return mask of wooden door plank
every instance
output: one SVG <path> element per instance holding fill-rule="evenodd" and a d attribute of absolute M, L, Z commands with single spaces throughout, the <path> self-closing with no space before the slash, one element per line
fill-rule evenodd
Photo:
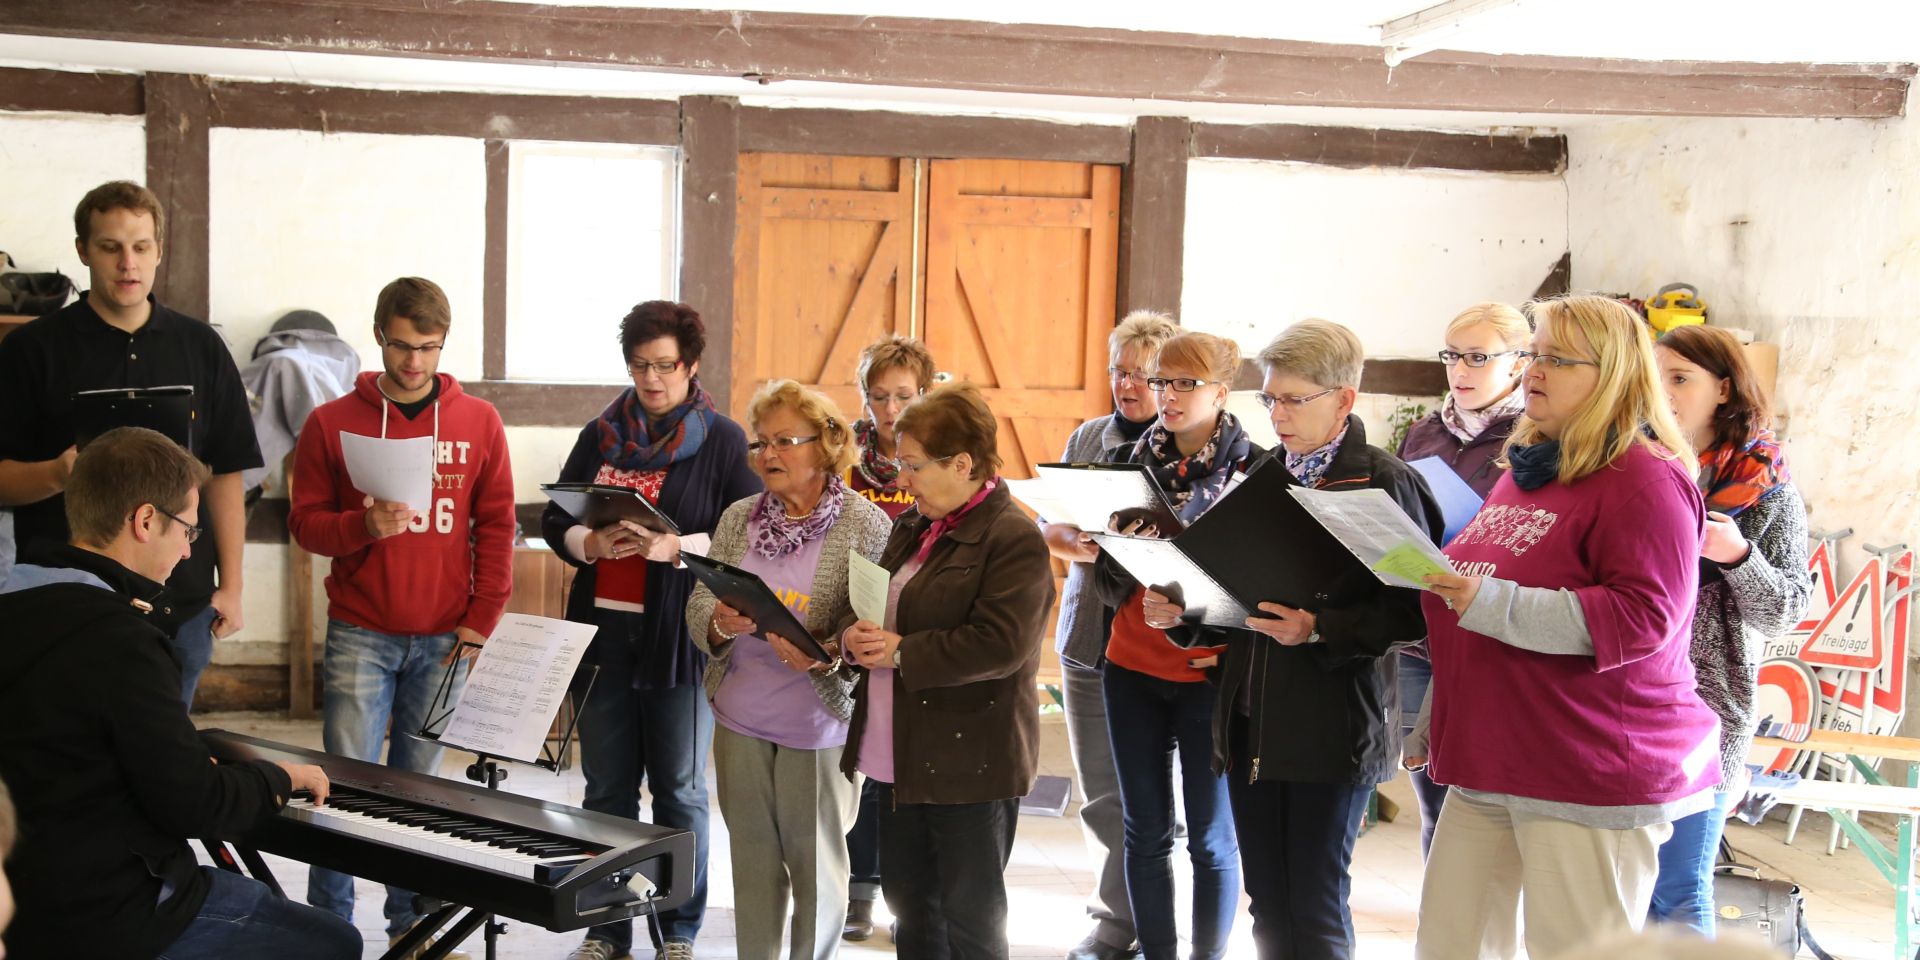
<path fill-rule="evenodd" d="M 926 323 L 922 339 L 940 368 L 952 372 L 956 355 L 958 318 L 960 314 L 956 237 L 960 228 L 957 213 L 959 201 L 959 161 L 933 159 L 929 164 L 927 195 L 925 204 L 926 260 L 923 284 Z"/>
<path fill-rule="evenodd" d="M 734 342 L 737 354 L 724 360 L 731 366 L 732 410 L 744 414 L 753 392 L 755 375 L 762 355 L 760 240 L 762 177 L 762 157 L 758 154 L 740 154 L 736 187 L 735 294 Z"/>
<path fill-rule="evenodd" d="M 1089 229 L 1094 225 L 1096 197 L 1092 204 L 1086 199 L 1011 196 L 964 196 L 957 209 L 963 223 L 970 225 L 1067 228 Z"/>
<path fill-rule="evenodd" d="M 813 382 L 817 384 L 853 379 L 857 372 L 857 357 L 871 339 L 864 334 L 873 325 L 867 322 L 869 315 L 877 318 L 882 302 L 882 291 L 897 276 L 900 257 L 900 238 L 907 230 L 896 220 L 887 223 L 821 368 Z"/>
<path fill-rule="evenodd" d="M 762 217 L 814 220 L 892 221 L 900 217 L 898 192 L 887 191 L 818 189 L 787 187 L 763 187 L 761 212 Z"/>
<path fill-rule="evenodd" d="M 1120 168 L 1112 166 L 1096 166 L 1093 171 L 1086 299 L 1086 348 L 1084 353 L 1086 402 L 1085 415 L 1090 418 L 1106 413 L 1111 407 L 1111 394 L 1105 371 L 1107 358 L 1106 341 L 1117 320 L 1116 307 L 1118 272 Z"/>
<path fill-rule="evenodd" d="M 1004 313 L 980 263 L 975 243 L 960 228 L 956 228 L 957 280 L 971 310 L 986 361 L 992 373 L 995 384 L 1004 390 L 1015 391 L 1023 389 L 1025 377 L 1016 364 L 1003 319 Z"/>

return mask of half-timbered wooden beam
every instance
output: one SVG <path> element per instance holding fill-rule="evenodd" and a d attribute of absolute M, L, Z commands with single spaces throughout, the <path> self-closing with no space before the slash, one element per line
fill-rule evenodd
<path fill-rule="evenodd" d="M 789 80 L 1171 101 L 1524 113 L 1795 117 L 1890 117 L 1902 115 L 1912 64 L 1774 64 L 1487 55 L 1440 51 L 1388 69 L 1377 47 L 1112 29 L 887 17 L 519 4 L 494 0 L 199 0 L 134 4 L 113 0 L 11 0 L 0 7 L 0 32 L 149 43 L 540 64 L 566 64 L 743 78 L 756 83 Z"/>

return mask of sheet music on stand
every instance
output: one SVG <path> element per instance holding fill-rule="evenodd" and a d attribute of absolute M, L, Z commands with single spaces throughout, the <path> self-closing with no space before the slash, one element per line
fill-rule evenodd
<path fill-rule="evenodd" d="M 486 756 L 546 766 L 541 756 L 546 738 L 597 627 L 593 625 L 523 614 L 505 614 L 470 668 L 466 683 L 437 737 L 442 744 Z"/>

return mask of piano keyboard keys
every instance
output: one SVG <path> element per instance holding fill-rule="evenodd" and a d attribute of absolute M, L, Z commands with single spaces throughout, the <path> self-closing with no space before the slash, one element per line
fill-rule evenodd
<path fill-rule="evenodd" d="M 340 791 L 343 795 L 330 798 L 326 806 L 315 805 L 310 798 L 294 798 L 282 812 L 282 816 L 323 829 L 512 876 L 534 879 L 542 866 L 550 867 L 591 858 L 594 854 L 573 845 L 546 838 Z"/>

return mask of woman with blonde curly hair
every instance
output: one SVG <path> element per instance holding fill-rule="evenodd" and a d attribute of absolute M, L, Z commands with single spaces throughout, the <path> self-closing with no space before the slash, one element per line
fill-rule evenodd
<path fill-rule="evenodd" d="M 786 956 L 794 960 L 826 960 L 837 953 L 844 921 L 848 878 L 846 831 L 854 816 L 858 785 L 840 774 L 856 671 L 841 662 L 819 663 L 722 602 L 702 584 L 687 603 L 687 631 L 709 656 L 704 681 L 716 723 L 713 748 L 719 806 L 729 828 L 735 892 L 737 955 L 742 960 L 780 960 L 783 931 L 791 934 Z M 852 429 L 828 398 L 789 379 L 762 386 L 749 406 L 749 463 L 767 489 L 729 505 L 715 530 L 710 556 L 758 574 L 817 637 L 826 637 L 848 608 L 849 551 L 877 561 L 889 529 L 886 515 L 840 479 L 856 454 Z"/>

